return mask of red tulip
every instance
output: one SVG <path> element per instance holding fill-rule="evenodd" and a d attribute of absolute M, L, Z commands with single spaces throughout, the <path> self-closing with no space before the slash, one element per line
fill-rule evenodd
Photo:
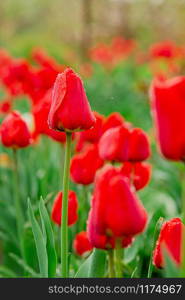
<path fill-rule="evenodd" d="M 181 52 L 179 46 L 178 48 L 176 44 L 171 41 L 166 41 L 158 43 L 157 43 L 151 46 L 151 48 L 149 50 L 151 58 L 161 58 L 172 59 L 179 56 Z"/>
<path fill-rule="evenodd" d="M 73 70 L 68 68 L 62 73 L 58 75 L 54 84 L 52 102 L 48 120 L 50 128 L 61 131 L 78 131 L 90 129 L 95 123 L 95 118 L 90 108 L 86 94 L 81 80 L 78 75 L 73 72 Z"/>
<path fill-rule="evenodd" d="M 129 150 L 129 161 L 142 161 L 148 159 L 148 158 L 150 155 L 150 148 L 148 138 L 147 136 L 142 129 L 138 128 L 136 128 L 132 130 L 130 135 Z"/>
<path fill-rule="evenodd" d="M 153 255 L 153 263 L 156 267 L 161 268 L 163 268 L 165 264 L 164 251 L 165 250 L 172 260 L 178 265 L 180 264 L 181 260 L 182 233 L 185 228 L 184 224 L 182 222 L 179 218 L 175 218 L 168 221 L 163 224 L 159 235 Z"/>
<path fill-rule="evenodd" d="M 151 175 L 151 165 L 146 163 L 140 162 L 135 163 L 125 162 L 120 170 L 123 175 L 129 179 L 130 184 L 133 184 L 136 190 L 139 190 L 143 188 L 149 183 Z"/>
<path fill-rule="evenodd" d="M 116 161 L 127 161 L 129 158 L 129 143 L 130 133 L 128 129 L 123 126 L 117 126 L 119 127 L 112 128 L 106 131 L 102 136 L 99 142 L 99 152 L 100 156 L 103 160 Z"/>
<path fill-rule="evenodd" d="M 97 145 L 86 145 L 85 149 L 81 153 L 74 155 L 71 161 L 71 162 L 70 172 L 72 180 L 76 183 L 86 185 L 93 183 L 96 171 L 103 165 L 103 161 L 99 156 L 98 149 Z"/>
<path fill-rule="evenodd" d="M 7 116 L 3 121 L 0 128 L 1 141 L 4 146 L 14 148 L 21 148 L 25 147 L 29 145 L 31 141 L 31 135 L 29 131 L 28 127 L 26 123 L 22 118 L 20 114 L 16 111 L 14 111 L 7 115 Z"/>
<path fill-rule="evenodd" d="M 81 232 L 77 234 L 76 234 L 75 238 L 73 242 L 73 247 L 75 252 L 80 256 L 81 256 L 87 253 L 93 249 L 92 245 L 91 245 L 89 240 L 87 236 L 87 233 L 84 231 Z"/>
<path fill-rule="evenodd" d="M 68 200 L 68 226 L 70 226 L 76 223 L 78 217 L 77 212 L 78 208 L 78 204 L 77 197 L 74 191 L 69 191 Z M 61 224 L 61 211 L 62 199 L 63 195 L 62 192 L 59 192 L 56 196 L 54 200 L 54 202 L 51 215 L 53 222 L 60 226 Z"/>
<path fill-rule="evenodd" d="M 93 143 L 93 144 L 98 142 L 102 134 L 104 119 L 105 121 L 105 117 L 96 112 L 94 112 L 94 117 L 95 115 L 96 121 L 94 127 L 88 130 L 83 131 L 78 133 L 77 140 L 76 151 L 81 151 L 86 143 Z"/>
<path fill-rule="evenodd" d="M 121 175 L 119 170 L 109 165 L 107 165 L 97 173 L 95 180 L 95 188 L 88 220 L 87 233 L 88 231 L 88 237 L 91 243 L 94 247 L 106 249 L 114 247 L 116 239 L 120 239 L 123 247 L 124 247 L 129 245 L 132 241 L 132 237 L 142 232 L 146 226 L 147 218 L 147 213 L 139 200 L 123 175 Z"/>
<path fill-rule="evenodd" d="M 104 132 L 109 129 L 115 127 L 120 126 L 124 124 L 125 126 L 125 121 L 123 117 L 117 112 L 114 112 L 112 113 L 108 116 L 104 122 L 103 127 L 103 132 Z"/>
<path fill-rule="evenodd" d="M 185 77 L 177 77 L 170 80 L 162 81 L 154 80 L 151 87 L 151 96 L 152 106 L 154 121 L 157 131 L 157 135 L 160 147 L 161 152 L 167 159 L 176 160 L 184 160 L 185 156 L 185 137 L 184 122 L 185 100 Z"/>

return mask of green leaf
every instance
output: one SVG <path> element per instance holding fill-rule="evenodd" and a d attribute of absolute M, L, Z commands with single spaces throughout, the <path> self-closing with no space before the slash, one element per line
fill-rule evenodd
<path fill-rule="evenodd" d="M 28 211 L 31 224 L 34 237 L 35 241 L 38 259 L 39 263 L 39 267 L 40 271 L 42 277 L 48 277 L 48 261 L 46 245 L 44 236 L 43 235 L 39 225 L 34 215 L 32 207 L 30 202 L 28 199 Z"/>
<path fill-rule="evenodd" d="M 153 262 L 152 262 L 154 247 L 155 249 L 156 242 L 158 238 L 162 224 L 163 224 L 163 219 L 164 218 L 160 217 L 157 222 L 155 227 L 154 234 L 153 238 L 152 249 L 150 257 L 149 265 L 148 269 L 148 273 L 147 278 L 151 278 L 153 270 Z"/>
<path fill-rule="evenodd" d="M 51 277 L 55 277 L 56 273 L 57 261 L 57 257 L 56 253 L 55 244 L 52 226 L 51 223 L 46 207 L 45 207 L 43 199 L 41 198 L 39 206 L 39 208 L 42 224 L 43 230 L 45 234 L 46 242 L 47 253 L 48 259 L 48 276 Z"/>
<path fill-rule="evenodd" d="M 106 251 L 98 249 L 94 249 L 92 253 L 85 261 L 80 267 L 75 276 L 75 278 L 99 278 L 104 277 L 105 272 L 106 258 Z"/>
<path fill-rule="evenodd" d="M 0 275 L 2 275 L 2 277 L 11 278 L 16 278 L 17 277 L 15 273 L 11 270 L 5 266 L 0 266 Z"/>
<path fill-rule="evenodd" d="M 9 257 L 12 257 L 16 262 L 18 264 L 22 267 L 23 267 L 24 270 L 29 273 L 32 277 L 37 278 L 41 277 L 40 274 L 36 273 L 32 268 L 25 263 L 25 261 L 18 256 L 13 253 L 8 254 L 11 256 Z"/>

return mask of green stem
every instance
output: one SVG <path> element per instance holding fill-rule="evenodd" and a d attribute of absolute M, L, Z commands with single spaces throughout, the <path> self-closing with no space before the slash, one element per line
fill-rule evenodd
<path fill-rule="evenodd" d="M 70 161 L 71 149 L 72 133 L 67 132 L 66 135 L 66 145 L 65 160 L 64 164 L 63 185 L 63 197 L 62 201 L 61 222 L 61 274 L 62 278 L 67 278 L 68 276 L 68 201 L 69 181 L 69 177 Z"/>
<path fill-rule="evenodd" d="M 18 237 L 20 245 L 20 249 L 22 257 L 24 257 L 23 242 L 23 235 L 24 221 L 24 217 L 21 205 L 21 200 L 20 193 L 19 189 L 20 189 L 19 175 L 18 168 L 18 163 L 17 150 L 13 148 L 14 169 L 14 190 L 15 202 L 16 220 L 17 229 Z"/>
<path fill-rule="evenodd" d="M 161 227 L 163 222 L 163 218 L 161 216 L 156 223 L 154 231 L 153 240 L 151 252 L 149 264 L 147 278 L 151 278 L 152 276 L 153 268 L 153 264 L 152 260 L 153 258 L 153 253 L 156 243 L 156 242 L 158 238 Z"/>
<path fill-rule="evenodd" d="M 122 278 L 123 276 L 123 270 L 122 266 L 123 267 L 122 263 L 123 255 L 123 250 L 121 246 L 121 239 L 117 238 L 116 243 L 116 249 L 114 250 L 115 258 L 116 275 L 117 278 Z"/>
<path fill-rule="evenodd" d="M 112 249 L 111 249 L 109 250 L 108 251 L 108 266 L 109 274 L 109 278 L 115 278 L 114 262 L 114 254 Z"/>

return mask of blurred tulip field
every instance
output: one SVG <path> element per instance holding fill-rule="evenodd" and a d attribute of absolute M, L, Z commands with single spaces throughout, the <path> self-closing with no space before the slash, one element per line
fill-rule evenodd
<path fill-rule="evenodd" d="M 70 32 L 68 38 L 63 33 L 46 42 L 38 42 L 42 37 L 43 27 L 33 28 L 36 36 L 28 34 L 29 40 L 25 39 L 26 32 L 12 26 L 11 15 L 16 6 L 11 9 L 9 0 L 7 6 L 0 5 L 5 15 L 7 38 L 4 33 L 0 39 L 0 278 L 29 277 L 38 278 L 45 277 L 96 278 L 119 277 L 124 278 L 185 277 L 185 135 L 184 131 L 185 95 L 185 42 L 174 31 L 170 40 L 170 35 L 151 38 L 147 37 L 147 43 L 134 27 L 135 23 L 128 20 L 129 28 L 123 23 L 118 24 L 119 29 L 123 26 L 126 32 L 110 27 L 110 34 L 96 30 L 88 22 L 90 6 L 83 6 L 82 22 L 75 39 L 70 28 L 63 23 L 64 28 Z M 23 29 L 25 20 L 17 15 L 17 22 Z M 84 26 L 95 31 L 94 35 L 88 36 Z M 95 10 L 99 9 L 96 1 L 88 1 Z M 50 28 L 55 33 L 58 25 L 56 20 Z M 35 16 L 30 7 L 28 20 Z M 17 45 L 11 45 L 11 38 L 15 41 L 17 35 Z M 15 31 L 15 37 L 11 36 L 11 26 Z M 136 22 L 137 18 L 131 11 L 130 15 Z M 129 6 L 130 1 L 122 1 Z M 82 38 L 78 38 L 82 29 Z"/>

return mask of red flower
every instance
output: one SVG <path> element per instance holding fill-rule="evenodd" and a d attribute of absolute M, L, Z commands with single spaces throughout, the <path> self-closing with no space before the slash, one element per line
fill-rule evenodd
<path fill-rule="evenodd" d="M 68 226 L 70 226 L 76 223 L 78 217 L 77 212 L 78 208 L 78 204 L 77 197 L 74 191 L 69 191 L 68 200 Z M 61 225 L 61 221 L 62 197 L 63 197 L 62 192 L 59 192 L 56 196 L 54 200 L 54 202 L 51 215 L 53 222 L 60 226 Z"/>
<path fill-rule="evenodd" d="M 167 159 L 176 160 L 184 160 L 185 156 L 185 137 L 184 122 L 185 100 L 185 77 L 177 77 L 170 80 L 162 81 L 154 80 L 151 89 L 151 96 L 153 115 L 155 124 L 157 131 L 157 135 L 160 147 L 162 153 Z"/>
<path fill-rule="evenodd" d="M 3 121 L 0 128 L 1 141 L 4 146 L 8 147 L 17 148 L 21 148 L 25 147 L 29 145 L 31 141 L 31 136 L 28 128 L 26 123 L 18 112 L 14 111 L 9 114 L 8 115 Z"/>
<path fill-rule="evenodd" d="M 87 236 L 87 233 L 84 231 L 81 232 L 77 234 L 76 234 L 75 238 L 73 242 L 73 247 L 76 253 L 81 256 L 85 254 L 93 249 L 92 245 L 91 245 L 89 240 Z"/>
<path fill-rule="evenodd" d="M 48 120 L 50 128 L 61 131 L 78 131 L 90 129 L 95 123 L 95 118 L 90 108 L 86 94 L 81 80 L 73 71 L 73 70 L 68 68 L 62 73 L 58 75 L 54 85 L 52 102 Z"/>
<path fill-rule="evenodd" d="M 162 58 L 171 59 L 179 56 L 181 52 L 180 48 L 175 45 L 176 44 L 171 41 L 163 41 L 165 42 L 160 42 L 153 45 L 151 47 L 149 50 L 150 56 L 153 58 Z"/>
<path fill-rule="evenodd" d="M 4 75 L 2 79 L 4 84 L 7 88 L 10 94 L 14 96 L 21 95 L 19 94 L 24 94 L 29 89 L 31 72 L 32 72 L 32 68 L 31 67 L 27 61 L 23 59 L 12 59 L 10 63 L 7 67 L 6 72 L 4 72 Z"/>
<path fill-rule="evenodd" d="M 71 163 L 70 172 L 72 180 L 76 183 L 86 185 L 93 183 L 96 171 L 103 165 L 103 161 L 99 156 L 98 149 L 97 145 L 86 145 L 86 146 L 82 153 L 77 154 L 72 157 Z"/>
<path fill-rule="evenodd" d="M 146 163 L 140 162 L 135 163 L 125 162 L 120 170 L 123 175 L 128 178 L 128 179 L 131 185 L 132 183 L 137 191 L 145 187 L 149 182 L 151 175 L 151 165 Z"/>
<path fill-rule="evenodd" d="M 112 166 L 107 165 L 97 173 L 95 181 L 95 188 L 88 220 L 87 233 L 88 231 L 88 237 L 91 243 L 94 247 L 106 249 L 115 247 L 115 242 L 118 238 L 124 247 L 128 246 L 132 241 L 132 237 L 142 232 L 146 226 L 147 218 L 147 214 L 143 206 L 130 187 L 124 176 L 120 174 L 120 171 Z"/>
<path fill-rule="evenodd" d="M 0 102 L 0 114 L 3 113 L 1 114 L 6 114 L 10 112 L 12 106 L 12 102 L 11 99 L 6 99 Z"/>
<path fill-rule="evenodd" d="M 51 90 L 49 90 L 46 94 L 37 104 L 33 105 L 33 114 L 35 122 L 35 130 L 33 134 L 35 137 L 40 134 L 44 134 L 59 142 L 64 143 L 65 143 L 66 137 L 64 132 L 59 132 L 49 128 L 47 121 L 48 120 L 48 116 L 51 105 Z"/>
<path fill-rule="evenodd" d="M 114 112 L 112 113 L 108 116 L 104 122 L 103 127 L 103 132 L 104 132 L 109 129 L 115 127 L 120 126 L 126 123 L 125 122 L 125 121 L 123 117 L 117 112 Z"/>
<path fill-rule="evenodd" d="M 132 130 L 130 135 L 129 150 L 129 161 L 142 161 L 148 159 L 148 158 L 150 155 L 150 148 L 148 138 L 147 136 L 142 129 L 138 128 L 136 128 Z"/>
<path fill-rule="evenodd" d="M 164 267 L 164 254 L 163 250 L 164 252 L 165 248 L 167 253 L 173 261 L 178 265 L 180 264 L 181 260 L 181 251 L 182 237 L 182 233 L 185 228 L 184 224 L 182 222 L 179 218 L 175 218 L 168 221 L 163 224 L 159 235 L 153 255 L 153 263 L 156 267 L 160 268 Z"/>
<path fill-rule="evenodd" d="M 90 50 L 90 57 L 94 62 L 110 66 L 113 62 L 113 53 L 111 51 L 110 47 L 107 45 L 102 43 L 96 46 Z"/>
<path fill-rule="evenodd" d="M 127 161 L 129 158 L 129 143 L 130 133 L 128 129 L 123 126 L 117 126 L 119 127 L 112 128 L 106 131 L 102 136 L 99 142 L 99 152 L 100 156 L 103 160 L 116 161 Z"/>
<path fill-rule="evenodd" d="M 94 112 L 94 117 L 95 115 L 96 121 L 94 127 L 88 130 L 83 131 L 78 133 L 77 138 L 76 152 L 77 151 L 81 151 L 86 143 L 93 143 L 93 144 L 98 142 L 102 134 L 104 120 L 105 120 L 104 116 L 99 114 L 100 113 Z"/>

